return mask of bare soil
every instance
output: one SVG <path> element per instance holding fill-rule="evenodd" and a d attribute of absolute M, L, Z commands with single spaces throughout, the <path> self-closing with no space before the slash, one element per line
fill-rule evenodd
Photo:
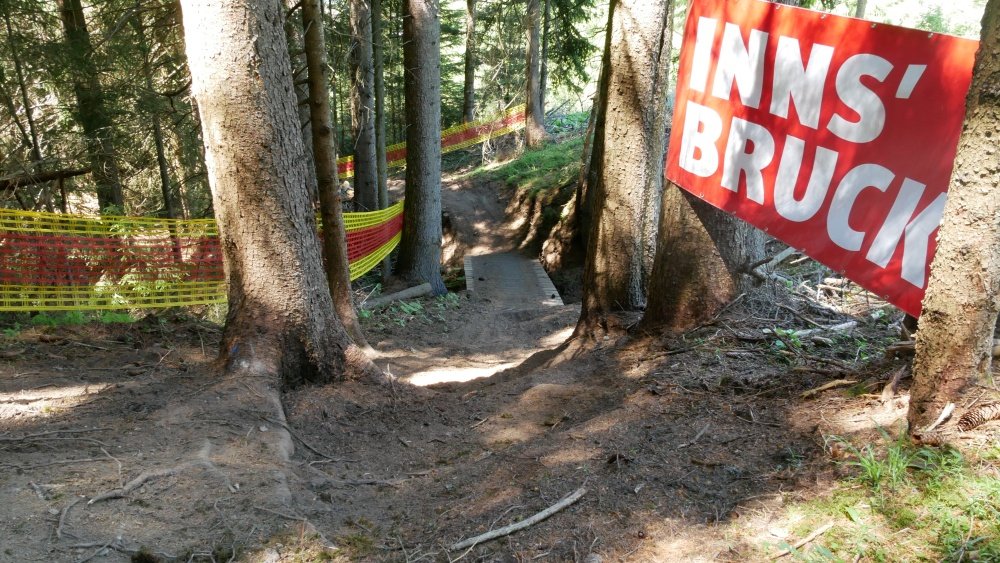
<path fill-rule="evenodd" d="M 823 495 L 843 470 L 826 446 L 827 436 L 876 436 L 876 424 L 890 429 L 905 417 L 906 392 L 882 394 L 887 381 L 906 360 L 883 358 L 882 350 L 899 332 L 894 312 L 848 285 L 815 294 L 771 284 L 739 299 L 715 321 L 679 337 L 639 335 L 589 348 L 564 343 L 579 314 L 576 306 L 530 310 L 503 309 L 475 295 L 422 302 L 420 310 L 391 309 L 364 321 L 379 366 L 398 378 L 385 387 L 355 382 L 286 391 L 275 405 L 276 392 L 257 382 L 222 378 L 214 360 L 221 328 L 185 315 L 160 314 L 130 325 L 34 328 L 4 339 L 0 353 L 0 561 L 455 561 L 753 561 L 770 559 L 783 539 L 773 524 L 787 501 Z M 446 185 L 445 203 L 464 249 L 509 244 L 498 186 Z M 452 543 L 529 517 L 582 487 L 587 492 L 573 505 L 520 532 L 464 550 L 448 550 Z M 817 333 L 818 339 L 765 332 L 836 325 L 853 319 L 856 327 Z M 844 377 L 855 382 L 806 398 L 800 393 Z M 792 274 L 823 280 L 821 271 Z"/>

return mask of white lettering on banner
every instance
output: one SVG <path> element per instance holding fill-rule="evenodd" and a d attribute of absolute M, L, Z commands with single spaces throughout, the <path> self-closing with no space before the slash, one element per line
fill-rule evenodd
<path fill-rule="evenodd" d="M 931 235 L 938 227 L 942 220 L 947 197 L 947 193 L 941 193 L 923 210 L 906 225 L 903 238 L 904 244 L 901 273 L 903 279 L 917 287 L 923 288 L 925 284 L 925 272 L 927 261 L 929 241 Z"/>
<path fill-rule="evenodd" d="M 854 167 L 845 175 L 834 194 L 827 220 L 827 232 L 832 242 L 846 250 L 855 251 L 860 250 L 863 242 L 865 233 L 852 228 L 849 223 L 850 215 L 857 198 L 863 190 L 874 188 L 885 193 L 894 178 L 894 174 L 884 166 L 867 163 Z"/>
<path fill-rule="evenodd" d="M 733 117 L 724 156 L 724 163 L 721 186 L 737 193 L 741 174 L 745 175 L 748 198 L 759 204 L 764 204 L 765 188 L 762 171 L 772 162 L 775 150 L 774 139 L 766 128 L 742 119 Z"/>
<path fill-rule="evenodd" d="M 721 117 L 712 109 L 688 100 L 686 107 L 686 114 L 678 163 L 682 168 L 695 175 L 706 178 L 712 176 L 718 168 L 719 159 L 718 150 L 715 143 L 720 138 L 723 128 Z M 695 151 L 700 152 L 700 157 L 696 158 Z"/>
<path fill-rule="evenodd" d="M 846 60 L 838 72 L 835 83 L 837 93 L 843 103 L 859 114 L 860 118 L 857 122 L 848 121 L 838 114 L 834 115 L 828 125 L 828 130 L 845 140 L 857 143 L 865 143 L 876 139 L 883 130 L 885 122 L 885 107 L 877 94 L 863 85 L 860 79 L 865 76 L 870 76 L 881 82 L 887 77 L 893 66 L 889 61 L 876 55 L 866 54 L 857 54 Z"/>
<path fill-rule="evenodd" d="M 734 81 L 741 100 L 746 107 L 758 108 L 762 91 L 764 71 L 764 57 L 767 44 L 768 34 L 755 29 L 751 30 L 748 44 L 744 44 L 742 33 L 739 26 L 727 22 L 724 29 L 712 91 L 712 96 L 725 100 L 729 100 Z"/>
<path fill-rule="evenodd" d="M 838 152 L 817 146 L 812 170 L 805 192 L 801 200 L 796 200 L 794 196 L 804 154 L 805 141 L 790 135 L 786 138 L 775 183 L 774 200 L 776 210 L 783 218 L 795 222 L 801 222 L 811 219 L 822 206 L 828 192 L 839 156 Z"/>
<path fill-rule="evenodd" d="M 778 41 L 775 57 L 774 79 L 770 109 L 771 114 L 784 118 L 788 118 L 789 102 L 793 100 L 800 123 L 813 129 L 818 129 L 824 89 L 834 51 L 833 47 L 820 44 L 813 44 L 808 64 L 803 64 L 800 45 L 798 39 L 781 36 Z"/>
<path fill-rule="evenodd" d="M 943 193 L 913 218 L 926 186 L 911 178 L 903 178 L 901 189 L 866 254 L 866 260 L 883 268 L 887 267 L 901 240 L 903 244 L 901 278 L 918 287 L 923 287 L 930 236 L 939 225 L 947 196 Z M 785 139 L 772 192 L 775 210 L 782 218 L 795 222 L 803 222 L 813 218 L 822 207 L 833 184 L 839 152 L 816 146 L 810 175 L 802 199 L 795 199 L 795 191 L 801 174 L 806 142 L 789 134 Z M 721 164 L 720 186 L 737 193 L 742 175 L 747 188 L 747 198 L 761 205 L 765 204 L 768 189 L 762 172 L 774 161 L 775 143 L 773 135 L 763 126 L 734 116 L 730 123 Z M 885 194 L 897 175 L 880 164 L 864 163 L 852 168 L 843 175 L 835 189 L 825 221 L 827 234 L 832 242 L 844 250 L 861 251 L 867 232 L 850 226 L 850 217 L 862 192 L 873 188 Z M 706 179 L 719 172 L 720 157 L 717 145 L 725 128 L 722 117 L 713 109 L 689 100 L 686 107 L 678 164 L 682 169 Z"/>
<path fill-rule="evenodd" d="M 712 48 L 718 21 L 714 19 L 701 17 L 698 22 L 692 69 L 689 78 L 689 87 L 704 94 L 712 61 Z"/>

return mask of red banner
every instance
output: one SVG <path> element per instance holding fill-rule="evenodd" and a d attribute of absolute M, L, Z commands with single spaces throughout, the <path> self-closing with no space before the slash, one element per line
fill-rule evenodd
<path fill-rule="evenodd" d="M 962 124 L 977 42 L 950 36 L 884 25 L 755 0 L 696 0 L 691 4 L 680 61 L 676 103 L 666 173 L 668 179 L 700 198 L 755 225 L 912 314 L 919 315 Z"/>

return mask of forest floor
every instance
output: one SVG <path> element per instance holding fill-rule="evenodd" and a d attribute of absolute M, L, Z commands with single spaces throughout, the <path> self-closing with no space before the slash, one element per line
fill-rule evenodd
<path fill-rule="evenodd" d="M 884 462 L 888 453 L 906 453 L 903 473 L 925 469 L 937 459 L 899 445 L 907 404 L 906 358 L 886 357 L 885 348 L 899 337 L 897 312 L 811 262 L 792 259 L 779 269 L 792 283 L 767 283 L 736 301 L 711 323 L 675 338 L 637 334 L 588 349 L 564 344 L 578 318 L 577 304 L 526 311 L 500 306 L 469 293 L 400 303 L 363 319 L 378 365 L 398 379 L 384 387 L 353 382 L 287 391 L 282 397 L 284 416 L 267 414 L 266 399 L 250 382 L 230 382 L 252 403 L 242 410 L 227 407 L 214 363 L 221 327 L 183 315 L 159 314 L 131 324 L 36 325 L 7 333 L 0 348 L 0 561 L 354 561 L 766 561 L 788 550 L 794 560 L 891 560 L 987 558 L 999 540 L 1000 485 L 983 493 L 969 523 L 967 513 L 948 538 L 924 538 L 919 506 L 907 521 L 885 507 L 901 482 L 865 481 L 863 461 Z M 500 250 L 517 245 L 508 236 L 522 219 L 504 213 L 512 188 L 487 181 L 446 181 L 443 200 L 463 249 Z M 1000 431 L 993 422 L 953 438 L 965 465 L 999 483 Z M 460 540 L 523 520 L 581 489 L 577 502 L 526 529 L 463 550 L 451 547 Z M 276 457 L 261 437 L 287 432 L 296 446 L 289 462 Z M 982 388 L 982 402 L 997 397 L 996 388 Z M 895 374 L 905 375 L 897 391 L 891 383 Z"/>

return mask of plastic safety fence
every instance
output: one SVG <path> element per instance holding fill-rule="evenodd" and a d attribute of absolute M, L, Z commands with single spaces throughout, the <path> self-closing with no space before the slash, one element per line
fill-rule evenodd
<path fill-rule="evenodd" d="M 217 225 L 214 220 L 179 220 L 121 217 L 90 217 L 0 209 L 0 311 L 50 311 L 158 308 L 225 303 L 226 289 Z M 400 242 L 404 204 L 400 202 L 382 211 L 345 214 L 351 279 L 356 279 L 381 262 Z"/>
<path fill-rule="evenodd" d="M 526 119 L 524 104 L 512 108 L 499 115 L 453 126 L 443 131 L 441 140 L 442 154 L 459 150 L 523 129 Z M 387 162 L 389 167 L 400 167 L 406 164 L 406 142 L 387 147 Z M 354 164 L 353 155 L 338 159 L 338 175 L 340 179 L 352 178 L 354 174 Z"/>

